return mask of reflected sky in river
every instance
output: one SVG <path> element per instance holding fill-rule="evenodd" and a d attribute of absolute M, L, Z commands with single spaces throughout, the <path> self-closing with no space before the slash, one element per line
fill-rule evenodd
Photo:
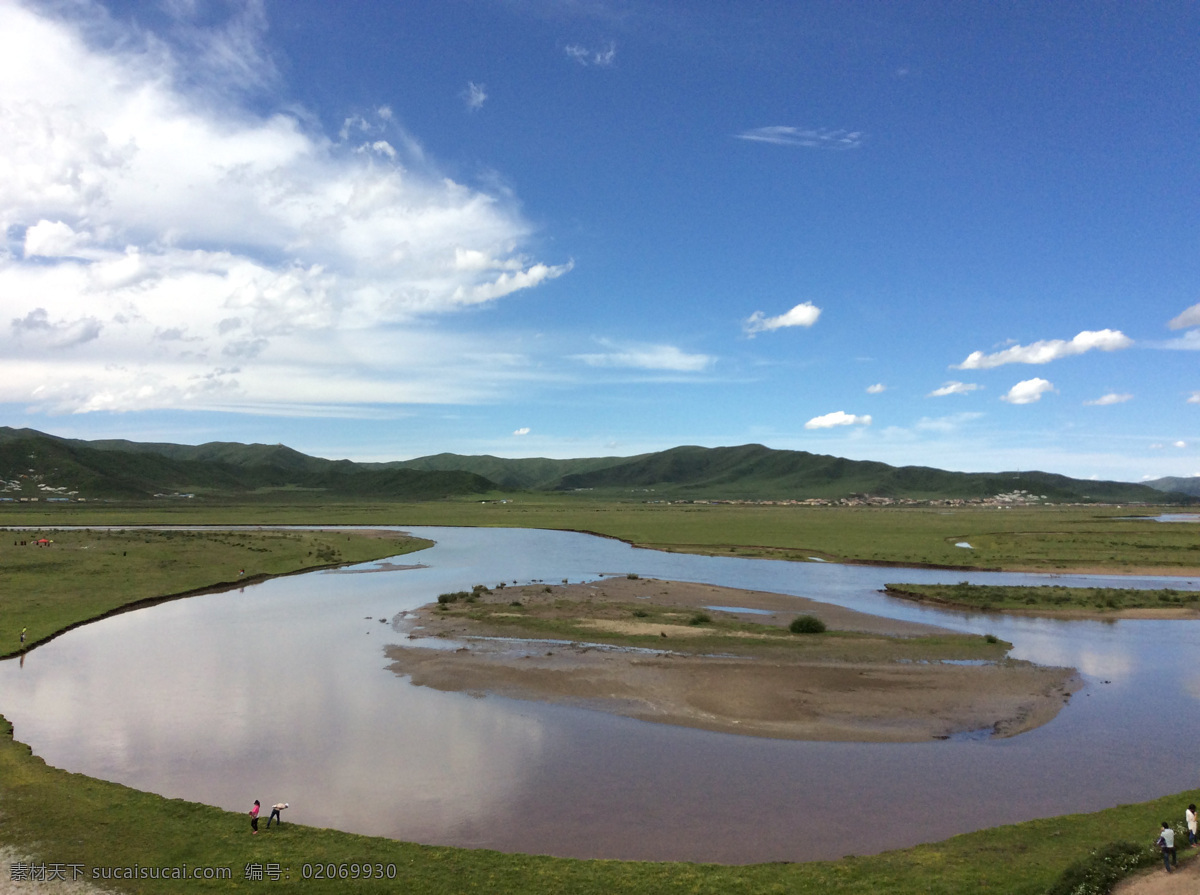
<path fill-rule="evenodd" d="M 1189 621 L 1064 621 L 940 611 L 879 594 L 888 581 L 1021 583 L 1031 576 L 794 563 L 659 553 L 574 533 L 511 529 L 409 529 L 439 543 L 417 557 L 427 568 L 366 574 L 311 573 L 137 610 L 77 629 L 15 661 L 0 663 L 0 709 L 15 725 L 17 738 L 55 765 L 168 795 L 245 811 L 252 800 L 291 802 L 288 820 L 417 841 L 574 856 L 719 861 L 803 860 L 874 852 L 1006 822 L 1143 800 L 1197 784 L 1198 623 Z M 1009 740 L 968 739 L 922 744 L 797 743 L 676 728 L 574 708 L 420 688 L 389 672 L 384 646 L 404 640 L 390 623 L 401 612 L 478 583 L 578 580 L 628 573 L 798 594 L 868 612 L 998 636 L 1013 643 L 1015 657 L 1080 668 L 1086 683 L 1051 724 Z M 1164 586 L 1162 580 L 1054 577 L 1053 584 Z"/>

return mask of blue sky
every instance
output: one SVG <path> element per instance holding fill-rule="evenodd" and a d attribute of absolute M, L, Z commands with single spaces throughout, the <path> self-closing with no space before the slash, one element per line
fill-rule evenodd
<path fill-rule="evenodd" d="M 1119 480 L 1200 474 L 1200 88 L 1200 7 L 1190 3 L 665 3 L 594 0 L 444 0 L 426 3 L 0 1 L 0 419 L 68 437 L 283 443 L 315 455 L 377 461 L 444 452 L 560 457 L 628 455 L 686 444 L 766 446 L 960 470 L 1034 469 Z"/>

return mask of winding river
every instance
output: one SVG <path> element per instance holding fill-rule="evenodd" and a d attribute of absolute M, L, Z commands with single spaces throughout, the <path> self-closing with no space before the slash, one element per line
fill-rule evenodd
<path fill-rule="evenodd" d="M 877 591 L 888 581 L 1046 582 L 1035 576 L 798 563 L 661 553 L 581 534 L 550 530 L 406 528 L 437 546 L 400 559 L 426 568 L 390 571 L 380 563 L 277 579 L 235 590 L 165 603 L 80 627 L 16 660 L 0 663 L 0 711 L 15 724 L 16 736 L 51 764 L 151 791 L 244 812 L 252 799 L 290 802 L 285 820 L 420 842 L 580 857 L 731 862 L 820 859 L 877 852 L 1005 823 L 1153 798 L 1200 783 L 1200 623 L 1192 621 L 1060 621 L 934 610 L 886 597 Z M 809 743 L 750 738 L 636 721 L 581 709 L 419 688 L 388 671 L 384 647 L 404 640 L 391 623 L 399 613 L 477 583 L 579 580 L 628 573 L 801 595 L 872 613 L 998 636 L 1013 643 L 1015 657 L 1078 668 L 1086 683 L 1052 723 L 1009 740 L 969 737 L 924 744 Z M 1197 588 L 1196 580 L 1055 576 L 1054 584 Z"/>

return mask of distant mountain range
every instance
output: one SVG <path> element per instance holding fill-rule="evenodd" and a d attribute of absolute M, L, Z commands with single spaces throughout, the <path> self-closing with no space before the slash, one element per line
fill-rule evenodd
<path fill-rule="evenodd" d="M 1191 477 L 1164 477 L 1156 480 L 1148 481 L 1144 483 L 1160 491 L 1176 493 L 1200 498 L 1200 475 Z"/>
<path fill-rule="evenodd" d="M 927 467 L 895 467 L 880 462 L 858 461 L 800 451 L 776 450 L 753 444 L 734 447 L 711 448 L 683 446 L 660 452 L 624 458 L 599 458 L 568 460 L 520 459 L 444 454 L 404 461 L 400 465 L 429 470 L 464 470 L 479 473 L 507 489 L 589 491 L 601 496 L 653 496 L 664 499 L 720 499 L 735 500 L 834 499 L 866 495 L 897 499 L 982 499 L 1021 491 L 1056 502 L 1152 503 L 1186 501 L 1185 492 L 1173 494 L 1151 482 L 1139 484 L 1082 480 L 1036 471 L 985 473 L 959 473 Z"/>
<path fill-rule="evenodd" d="M 1200 496 L 1200 479 L 1164 479 L 1143 484 L 1082 480 L 1041 472 L 959 473 L 924 467 L 902 467 L 753 445 L 718 448 L 687 446 L 638 456 L 557 460 L 542 458 L 514 459 L 446 454 L 385 463 L 359 463 L 308 456 L 285 446 L 215 442 L 195 446 L 115 440 L 88 441 L 60 438 L 33 430 L 0 427 L 0 498 L 58 500 L 177 498 L 239 498 L 295 496 L 299 499 L 366 498 L 418 501 L 519 491 L 557 491 L 604 497 L 647 499 L 767 500 L 837 499 L 867 496 L 899 500 L 982 499 L 1002 494 L 1023 494 L 1056 502 L 1187 503 Z"/>

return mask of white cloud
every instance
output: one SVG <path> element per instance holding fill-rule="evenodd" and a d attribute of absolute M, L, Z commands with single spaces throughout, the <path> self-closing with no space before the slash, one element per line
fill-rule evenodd
<path fill-rule="evenodd" d="M 943 417 L 935 418 L 923 417 L 912 427 L 918 431 L 928 431 L 943 434 L 951 434 L 959 431 L 964 424 L 982 418 L 984 414 L 977 412 L 965 412 Z"/>
<path fill-rule="evenodd" d="M 767 126 L 749 130 L 735 135 L 739 139 L 780 145 L 810 148 L 839 150 L 854 149 L 861 146 L 863 134 L 859 131 L 801 128 L 789 126 Z"/>
<path fill-rule="evenodd" d="M 1058 340 L 1039 341 L 1026 346 L 1017 345 L 986 356 L 982 351 L 974 351 L 960 364 L 952 369 L 988 369 L 1011 363 L 1042 364 L 1064 357 L 1081 354 L 1094 349 L 1108 351 L 1126 348 L 1133 344 L 1132 340 L 1119 331 L 1106 329 L 1099 331 L 1082 331 L 1070 341 Z"/>
<path fill-rule="evenodd" d="M 86 240 L 79 235 L 67 224 L 61 221 L 41 220 L 26 230 L 23 252 L 25 258 L 41 257 L 52 258 L 72 256 L 86 244 Z"/>
<path fill-rule="evenodd" d="M 955 381 L 948 381 L 940 387 L 929 393 L 928 397 L 941 397 L 951 395 L 965 395 L 981 388 L 978 384 Z"/>
<path fill-rule="evenodd" d="M 1174 447 L 1182 449 L 1187 447 L 1187 442 L 1179 440 L 1172 443 Z"/>
<path fill-rule="evenodd" d="M 513 436 L 524 436 L 530 434 L 531 430 L 529 427 L 523 427 L 518 429 L 513 432 Z"/>
<path fill-rule="evenodd" d="M 1200 327 L 1200 302 L 1186 309 L 1170 321 L 1168 325 L 1172 330 L 1184 329 L 1194 327 Z"/>
<path fill-rule="evenodd" d="M 675 346 L 665 345 L 638 345 L 616 346 L 606 340 L 600 340 L 602 345 L 611 349 L 604 352 L 577 355 L 573 358 L 593 367 L 632 368 L 636 369 L 690 373 L 701 372 L 714 363 L 714 357 L 702 354 L 687 354 Z"/>
<path fill-rule="evenodd" d="M 832 428 L 841 426 L 860 425 L 866 426 L 871 424 L 873 418 L 869 415 L 852 415 L 840 410 L 810 419 L 805 425 L 805 429 L 815 429 Z"/>
<path fill-rule="evenodd" d="M 818 319 L 822 310 L 808 301 L 795 306 L 783 314 L 773 317 L 766 317 L 762 311 L 755 311 L 744 323 L 744 330 L 752 336 L 757 333 L 771 331 L 783 328 L 800 326 L 805 327 L 811 327 Z"/>
<path fill-rule="evenodd" d="M 1159 347 L 1165 348 L 1171 350 L 1185 350 L 1200 351 L 1200 327 L 1189 329 L 1176 338 L 1159 343 Z"/>
<path fill-rule="evenodd" d="M 1007 394 L 1001 397 L 1002 400 L 1012 404 L 1022 405 L 1039 401 L 1044 393 L 1054 390 L 1052 384 L 1045 379 L 1035 378 L 1019 382 L 1011 388 Z"/>
<path fill-rule="evenodd" d="M 418 342 L 437 316 L 489 304 L 562 275 L 572 266 L 531 260 L 522 252 L 533 231 L 507 193 L 492 195 L 443 177 L 386 108 L 346 119 L 340 140 L 312 131 L 304 114 L 258 114 L 238 105 L 236 92 L 214 99 L 211 86 L 250 81 L 270 85 L 276 74 L 255 42 L 265 25 L 251 17 L 191 32 L 183 51 L 141 31 L 126 31 L 84 1 L 60 8 L 88 18 L 88 35 L 106 28 L 105 40 L 85 41 L 82 26 L 10 3 L 0 5 L 0 233 L 0 289 L 10 326 L 0 326 L 0 400 L 57 412 L 184 407 L 261 410 L 275 402 L 315 405 L 471 400 L 493 392 L 524 362 L 469 340 L 434 339 L 446 354 L 431 358 Z"/>
<path fill-rule="evenodd" d="M 1122 403 L 1132 400 L 1133 394 L 1128 394 L 1109 393 L 1097 399 L 1084 402 L 1085 406 L 1104 406 Z"/>
<path fill-rule="evenodd" d="M 1200 391 L 1193 391 L 1187 400 L 1187 403 L 1193 403 L 1200 404 Z"/>
<path fill-rule="evenodd" d="M 870 394 L 880 394 L 886 391 L 886 386 L 882 383 L 877 383 L 867 387 L 866 391 Z"/>
<path fill-rule="evenodd" d="M 589 66 L 606 67 L 611 66 L 615 60 L 616 52 L 615 43 L 610 42 L 607 47 L 600 49 L 592 49 L 576 44 L 569 45 L 564 48 L 566 55 L 574 61 L 585 67 Z"/>
<path fill-rule="evenodd" d="M 481 109 L 488 96 L 485 89 L 485 85 L 469 81 L 462 95 L 468 110 L 475 111 Z"/>

